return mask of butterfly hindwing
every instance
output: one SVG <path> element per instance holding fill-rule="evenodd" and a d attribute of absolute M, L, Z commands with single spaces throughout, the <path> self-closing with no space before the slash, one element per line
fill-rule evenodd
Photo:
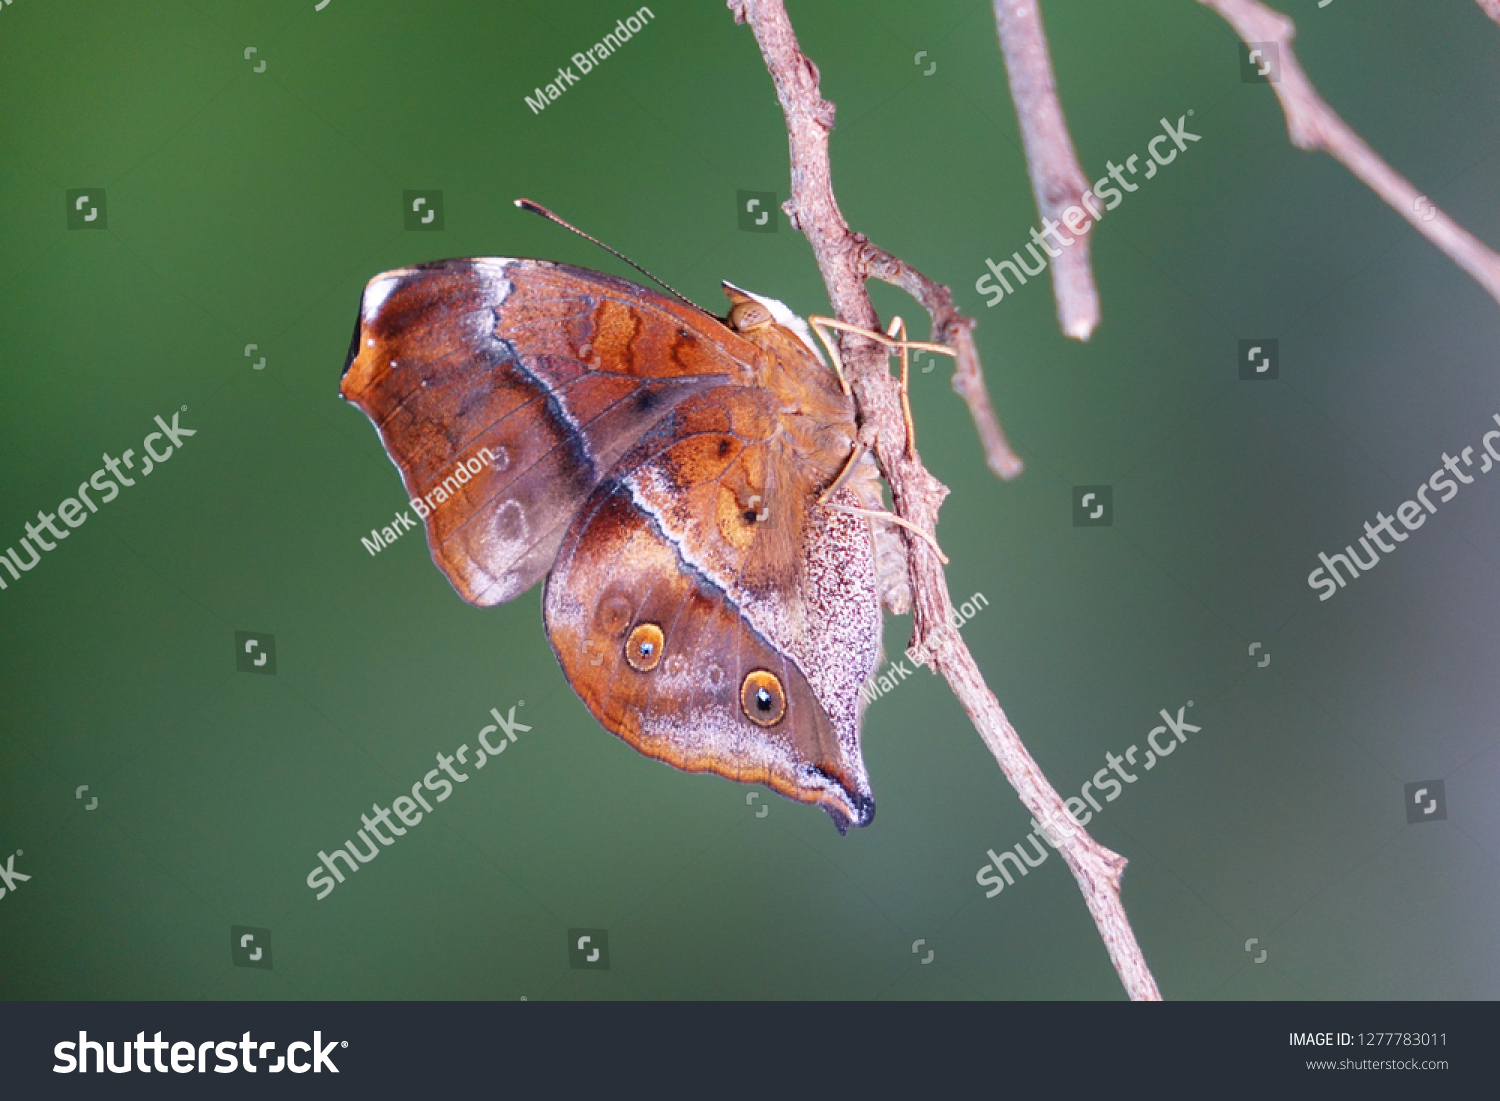
<path fill-rule="evenodd" d="M 549 638 L 569 681 L 598 720 L 642 753 L 688 771 L 710 771 L 740 782 L 762 782 L 790 798 L 823 806 L 841 828 L 868 823 L 874 806 L 858 753 L 850 759 L 806 679 L 796 665 L 752 628 L 719 588 L 698 572 L 683 567 L 679 554 L 621 484 L 611 481 L 600 487 L 562 551 L 547 584 L 544 608 Z"/>
<path fill-rule="evenodd" d="M 691 771 L 707 770 L 745 782 L 764 782 L 785 796 L 824 807 L 841 828 L 869 823 L 874 805 L 858 744 L 859 690 L 878 659 L 879 625 L 868 522 L 817 507 L 776 431 L 775 398 L 763 391 L 727 386 L 686 400 L 653 427 L 596 492 L 565 540 L 548 584 L 544 607 L 549 637 L 571 682 L 600 722 L 644 753 Z M 810 547 L 818 575 L 810 577 L 799 556 Z M 641 642 L 660 647 L 654 662 L 641 659 Z M 846 542 L 853 552 L 835 562 L 839 544 Z"/>

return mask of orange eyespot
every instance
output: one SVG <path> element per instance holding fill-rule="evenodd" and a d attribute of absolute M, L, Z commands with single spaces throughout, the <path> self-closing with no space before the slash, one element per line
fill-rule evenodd
<path fill-rule="evenodd" d="M 747 332 L 770 324 L 773 319 L 768 309 L 757 301 L 743 301 L 735 304 L 730 310 L 729 323 L 737 332 Z"/>
<path fill-rule="evenodd" d="M 786 700 L 781 683 L 775 675 L 765 670 L 752 670 L 745 678 L 742 684 L 741 695 L 742 710 L 749 719 L 758 725 L 768 727 L 777 724 L 785 714 Z"/>
<path fill-rule="evenodd" d="M 652 623 L 640 623 L 631 631 L 625 646 L 625 658 L 632 668 L 641 672 L 649 672 L 655 669 L 661 660 L 664 642 L 664 636 L 659 626 Z"/>

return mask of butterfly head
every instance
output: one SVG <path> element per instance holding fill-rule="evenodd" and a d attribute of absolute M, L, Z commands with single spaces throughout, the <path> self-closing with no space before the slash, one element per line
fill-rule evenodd
<path fill-rule="evenodd" d="M 725 281 L 723 287 L 732 304 L 727 321 L 729 327 L 757 343 L 765 343 L 773 339 L 777 328 L 802 345 L 821 363 L 828 366 L 822 352 L 816 344 L 806 322 L 783 303 L 775 299 L 755 294 Z"/>
<path fill-rule="evenodd" d="M 768 308 L 761 303 L 753 300 L 743 300 L 738 302 L 731 308 L 728 319 L 730 327 L 743 334 L 758 331 L 772 324 L 774 320 Z"/>

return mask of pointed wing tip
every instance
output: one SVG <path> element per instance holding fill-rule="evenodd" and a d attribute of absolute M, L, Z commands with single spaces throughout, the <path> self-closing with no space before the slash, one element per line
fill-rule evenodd
<path fill-rule="evenodd" d="M 875 804 L 872 794 L 858 794 L 850 796 L 848 808 L 824 803 L 824 808 L 829 815 L 841 836 L 847 835 L 850 828 L 864 828 L 872 823 L 875 813 Z"/>

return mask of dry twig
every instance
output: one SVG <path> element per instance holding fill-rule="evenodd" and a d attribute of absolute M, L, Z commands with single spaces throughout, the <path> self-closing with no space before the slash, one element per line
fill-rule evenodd
<path fill-rule="evenodd" d="M 989 398 L 972 332 L 976 322 L 957 310 L 948 287 L 934 282 L 899 259 L 871 244 L 861 235 L 855 235 L 866 251 L 866 264 L 869 275 L 902 289 L 923 306 L 931 318 L 933 341 L 953 346 L 958 352 L 952 386 L 967 404 L 981 441 L 988 466 L 1000 479 L 1009 480 L 1019 475 L 1024 467 L 1022 461 L 1009 446 Z"/>
<path fill-rule="evenodd" d="M 1280 70 L 1272 85 L 1286 116 L 1290 140 L 1300 149 L 1327 151 L 1470 275 L 1500 304 L 1500 257 L 1448 217 L 1372 150 L 1319 95 L 1295 57 L 1291 44 L 1296 32 L 1291 19 L 1255 0 L 1199 0 L 1219 13 L 1246 43 L 1276 43 Z M 1481 6 L 1500 22 L 1500 0 L 1481 0 Z M 1419 208 L 1418 197 L 1426 205 Z"/>
<path fill-rule="evenodd" d="M 791 197 L 784 206 L 794 226 L 808 238 L 838 318 L 871 331 L 880 326 L 864 285 L 874 276 L 910 289 L 934 317 L 934 338 L 963 346 L 972 322 L 952 314 L 947 292 L 850 230 L 838 207 L 831 185 L 828 144 L 835 109 L 819 95 L 817 67 L 801 52 L 781 0 L 727 0 L 737 22 L 749 23 L 771 76 L 786 119 L 791 155 Z M 1010 724 L 952 622 L 952 607 L 941 565 L 925 542 L 906 536 L 917 651 L 944 676 L 1013 787 L 1036 820 L 1051 824 L 1047 833 L 1078 882 L 1114 966 L 1132 1000 L 1161 998 L 1123 910 L 1119 890 L 1125 859 L 1096 843 L 1073 820 Z M 891 486 L 896 513 L 924 530 L 935 530 L 938 509 L 948 490 L 925 469 L 916 453 L 908 448 L 898 389 L 881 348 L 851 335 L 843 340 L 844 355 L 862 424 L 861 437 L 867 437 Z"/>
<path fill-rule="evenodd" d="M 992 0 L 996 22 L 1036 204 L 1046 233 L 1046 222 L 1060 223 L 1067 207 L 1083 208 L 1082 195 L 1091 189 L 1078 160 L 1058 98 L 1049 51 L 1036 0 Z M 1075 241 L 1052 260 L 1051 271 L 1060 327 L 1065 336 L 1087 341 L 1100 319 L 1100 303 L 1090 263 L 1090 224 L 1081 231 L 1072 231 Z"/>

